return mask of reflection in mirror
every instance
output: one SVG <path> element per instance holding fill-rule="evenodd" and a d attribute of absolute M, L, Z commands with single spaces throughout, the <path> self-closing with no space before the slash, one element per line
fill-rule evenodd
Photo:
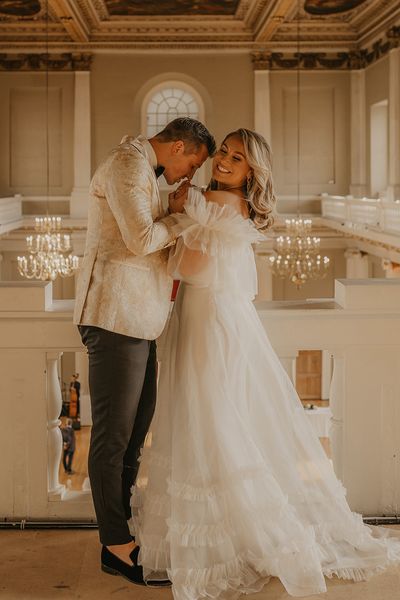
<path fill-rule="evenodd" d="M 88 455 L 91 427 L 90 399 L 88 391 L 87 372 L 87 355 L 83 352 L 74 353 L 66 352 L 62 355 L 60 367 L 60 376 L 62 395 L 62 411 L 60 417 L 61 423 L 60 427 L 63 437 L 63 450 L 59 470 L 59 482 L 65 485 L 67 489 L 76 491 L 89 488 L 88 469 Z"/>

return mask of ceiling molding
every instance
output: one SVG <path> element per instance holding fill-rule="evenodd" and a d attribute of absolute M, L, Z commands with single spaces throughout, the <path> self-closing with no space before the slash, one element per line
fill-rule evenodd
<path fill-rule="evenodd" d="M 89 27 L 84 16 L 81 12 L 78 6 L 74 3 L 67 2 L 67 0 L 48 0 L 49 4 L 68 34 L 74 42 L 89 42 L 90 31 Z"/>
<path fill-rule="evenodd" d="M 389 28 L 400 25 L 400 3 L 396 0 L 367 0 L 357 7 L 344 13 L 329 15 L 311 15 L 305 12 L 302 1 L 298 22 L 298 0 L 240 0 L 235 14 L 177 15 L 129 16 L 108 14 L 106 0 L 48 0 L 49 11 L 48 44 L 52 52 L 92 52 L 103 50 L 125 49 L 134 51 L 183 49 L 196 51 L 216 49 L 214 51 L 239 50 L 257 51 L 265 48 L 271 52 L 294 51 L 300 41 L 303 50 L 328 53 L 341 51 L 346 52 L 359 51 L 380 39 Z M 39 11 L 33 17 L 17 15 L 19 5 L 16 1 L 14 14 L 0 13 L 0 48 L 7 52 L 23 51 L 43 52 L 46 46 L 47 25 L 43 1 Z M 13 12 L 12 0 L 8 0 Z"/>

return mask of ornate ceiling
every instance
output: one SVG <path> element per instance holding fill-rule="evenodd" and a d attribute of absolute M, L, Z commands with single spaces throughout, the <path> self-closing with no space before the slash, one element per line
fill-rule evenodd
<path fill-rule="evenodd" d="M 120 50 L 168 49 L 172 50 L 231 49 L 263 50 L 277 52 L 293 51 L 297 48 L 299 24 L 302 51 L 349 52 L 370 46 L 400 22 L 400 2 L 395 0 L 14 0 L 0 0 L 0 49 L 4 52 L 45 51 L 47 37 L 50 51 L 78 52 L 95 51 L 99 49 Z M 49 17 L 47 21 L 47 5 Z"/>

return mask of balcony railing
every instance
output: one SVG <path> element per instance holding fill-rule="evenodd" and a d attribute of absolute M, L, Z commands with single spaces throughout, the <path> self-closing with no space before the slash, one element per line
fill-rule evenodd
<path fill-rule="evenodd" d="M 321 199 L 321 207 L 322 217 L 328 219 L 336 221 L 347 227 L 365 227 L 385 233 L 389 234 L 400 235 L 400 201 L 393 202 L 379 199 L 359 198 L 355 198 L 351 196 L 330 196 L 327 194 L 322 194 Z"/>
<path fill-rule="evenodd" d="M 334 369 L 330 392 L 331 421 L 330 438 L 335 471 L 348 491 L 348 499 L 352 508 L 366 515 L 399 514 L 400 503 L 400 280 L 336 280 L 335 299 L 295 302 L 258 302 L 256 308 L 273 346 L 290 377 L 299 350 L 326 350 L 334 359 Z M 73 301 L 52 301 L 51 284 L 30 282 L 1 282 L 0 287 L 0 395 L 2 403 L 3 426 L 0 438 L 0 517 L 11 519 L 92 519 L 94 515 L 90 492 L 86 489 L 71 492 L 59 483 L 58 472 L 62 449 L 59 421 L 62 400 L 56 364 L 62 352 L 84 352 L 76 327 L 72 323 Z"/>

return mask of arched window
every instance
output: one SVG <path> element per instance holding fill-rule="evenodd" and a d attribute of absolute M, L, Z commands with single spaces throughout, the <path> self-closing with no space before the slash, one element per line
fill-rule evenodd
<path fill-rule="evenodd" d="M 190 117 L 204 122 L 205 116 L 204 104 L 202 98 L 199 93 L 195 88 L 183 81 L 175 80 L 167 80 L 156 85 L 149 90 L 143 99 L 142 104 L 142 131 L 145 136 L 150 138 L 163 129 L 167 123 L 176 118 L 181 117 Z M 199 185 L 204 185 L 206 181 L 205 169 L 204 165 L 196 174 L 192 182 Z M 163 177 L 160 177 L 159 182 L 161 190 L 167 190 L 168 186 Z"/>
<path fill-rule="evenodd" d="M 167 123 L 176 118 L 188 116 L 195 119 L 199 119 L 199 108 L 198 103 L 191 93 L 181 87 L 173 86 L 169 87 L 164 87 L 152 95 L 147 104 L 147 136 L 151 137 L 164 128 Z"/>

